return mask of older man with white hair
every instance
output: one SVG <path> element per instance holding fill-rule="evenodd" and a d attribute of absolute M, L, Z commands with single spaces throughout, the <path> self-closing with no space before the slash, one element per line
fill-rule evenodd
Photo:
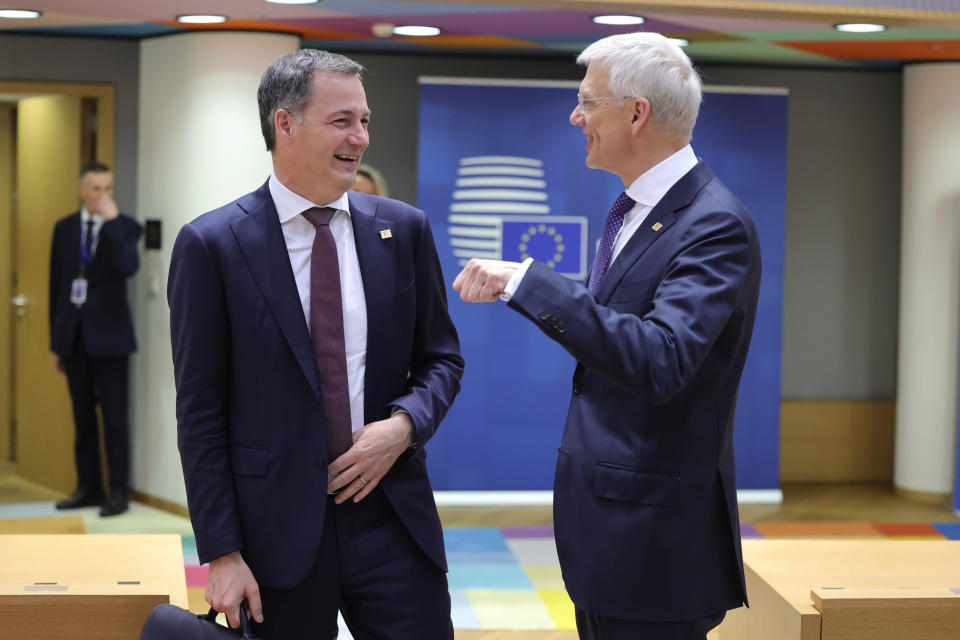
<path fill-rule="evenodd" d="M 690 142 L 702 95 L 701 81 L 684 51 L 659 34 L 637 33 L 607 37 L 587 47 L 577 60 L 587 68 L 570 122 L 586 134 L 587 166 L 619 175 L 625 188 L 609 211 L 587 283 L 575 283 L 537 262 L 470 261 L 452 285 L 466 301 L 487 302 L 504 299 L 576 358 L 571 401 L 556 468 L 554 509 L 556 539 L 565 585 L 575 605 L 579 637 L 592 640 L 702 640 L 730 609 L 746 603 L 738 519 L 732 433 L 737 392 L 753 329 L 761 274 L 760 248 L 754 223 L 746 209 L 694 154 Z"/>

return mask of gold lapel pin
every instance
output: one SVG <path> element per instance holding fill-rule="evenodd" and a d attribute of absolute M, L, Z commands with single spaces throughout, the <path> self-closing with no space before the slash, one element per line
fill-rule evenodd
<path fill-rule="evenodd" d="M 660 230 L 663 226 L 660 222 L 656 222 L 652 227 L 652 230 L 656 232 Z"/>
<path fill-rule="evenodd" d="M 390 229 L 387 229 L 379 231 L 381 239 L 388 239 L 392 238 L 392 233 Z"/>

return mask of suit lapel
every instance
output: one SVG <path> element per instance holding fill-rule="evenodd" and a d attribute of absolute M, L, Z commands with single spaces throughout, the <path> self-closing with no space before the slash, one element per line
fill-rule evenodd
<path fill-rule="evenodd" d="M 261 188 L 240 200 L 238 204 L 248 215 L 230 224 L 246 262 L 279 327 L 316 395 L 320 397 L 320 382 L 313 348 L 291 266 L 278 215 L 266 182 Z"/>
<path fill-rule="evenodd" d="M 82 241 L 81 228 L 81 214 L 78 212 L 69 217 L 64 226 L 64 232 L 66 245 L 63 249 L 61 254 L 65 265 L 70 265 L 70 269 L 79 274 L 80 260 L 80 245 Z"/>
<path fill-rule="evenodd" d="M 597 297 L 600 304 L 607 304 L 614 290 L 626 273 L 654 242 L 664 235 L 674 223 L 680 210 L 688 206 L 703 187 L 714 176 L 706 164 L 701 161 L 671 187 L 661 200 L 653 208 L 602 277 Z"/>
<path fill-rule="evenodd" d="M 382 401 L 371 391 L 383 387 L 373 378 L 384 370 L 385 358 L 391 346 L 391 333 L 387 330 L 393 302 L 396 273 L 396 238 L 381 238 L 380 232 L 389 228 L 387 224 L 376 218 L 378 202 L 371 198 L 362 197 L 352 191 L 348 193 L 355 241 L 364 290 L 367 316 L 367 350 L 364 386 L 364 404 L 365 422 L 374 419 L 382 409 Z"/>

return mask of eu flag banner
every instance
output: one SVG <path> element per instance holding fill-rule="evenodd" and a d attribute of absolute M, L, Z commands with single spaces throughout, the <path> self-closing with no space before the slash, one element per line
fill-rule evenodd
<path fill-rule="evenodd" d="M 607 211 L 624 186 L 618 176 L 585 167 L 584 135 L 567 121 L 577 102 L 578 82 L 421 78 L 418 163 L 418 206 L 428 213 L 447 284 L 472 257 L 521 262 L 528 257 L 582 283 L 593 261 Z M 461 392 L 443 425 L 431 442 L 428 463 L 436 490 L 531 490 L 551 488 L 556 452 L 566 415 L 574 359 L 526 319 L 500 304 L 466 304 L 450 289 L 449 310 L 458 330 L 466 366 Z M 760 233 L 764 263 L 760 310 L 741 388 L 735 435 L 739 488 L 778 489 L 780 346 L 785 201 L 786 97 L 782 91 L 742 91 L 723 89 L 707 94 L 693 141 L 694 149 L 754 214 Z"/>

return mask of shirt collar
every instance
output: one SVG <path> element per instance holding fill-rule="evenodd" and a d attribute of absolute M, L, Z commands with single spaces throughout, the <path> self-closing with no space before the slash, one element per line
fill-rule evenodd
<path fill-rule="evenodd" d="M 678 181 L 696 165 L 698 160 L 689 143 L 638 177 L 626 190 L 627 195 L 640 204 L 651 207 L 656 205 L 676 182 Z"/>
<path fill-rule="evenodd" d="M 322 205 L 314 203 L 293 192 L 280 182 L 272 171 L 268 183 L 269 189 L 278 213 L 281 224 L 285 223 L 308 209 L 315 207 L 330 207 L 345 212 L 349 217 L 350 213 L 347 191 L 343 193 L 338 199 Z"/>
<path fill-rule="evenodd" d="M 92 221 L 95 223 L 99 222 L 102 218 L 98 215 L 93 215 L 84 207 L 86 206 L 81 206 L 81 220 L 82 224 L 86 224 L 87 222 Z"/>

